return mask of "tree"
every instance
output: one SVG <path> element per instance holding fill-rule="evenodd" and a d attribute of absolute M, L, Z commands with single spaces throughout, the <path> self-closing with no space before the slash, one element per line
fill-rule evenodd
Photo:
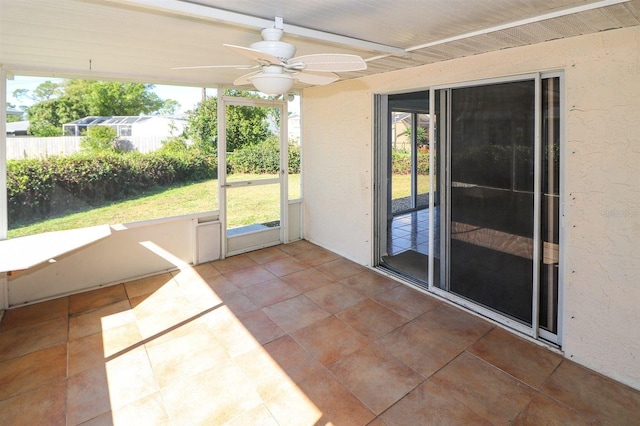
<path fill-rule="evenodd" d="M 119 115 L 124 116 L 157 113 L 164 105 L 164 101 L 151 91 L 154 86 L 150 84 L 94 81 L 78 80 L 69 80 L 66 84 L 65 95 L 73 95 L 82 92 L 90 115 L 103 116 L 114 116 Z"/>
<path fill-rule="evenodd" d="M 60 96 L 63 92 L 62 85 L 59 83 L 55 83 L 48 80 L 38 85 L 39 86 L 30 94 L 28 89 L 18 89 L 14 90 L 13 95 L 16 99 L 26 98 L 31 100 L 37 103 L 55 98 Z"/>
<path fill-rule="evenodd" d="M 233 151 L 241 146 L 253 145 L 263 141 L 268 137 L 270 133 L 268 120 L 269 116 L 269 109 L 260 107 L 240 106 L 228 106 L 227 115 L 227 151 Z M 217 136 L 217 98 L 213 97 L 200 102 L 194 110 L 188 112 L 189 123 L 186 130 L 188 136 L 196 146 L 206 151 L 216 150 Z M 235 96 L 252 97 L 259 97 L 246 91 L 230 90 L 224 93 Z"/>
<path fill-rule="evenodd" d="M 60 98 L 42 101 L 28 108 L 27 113 L 29 124 L 28 133 L 37 136 L 58 136 L 63 135 L 62 124 L 78 119 L 87 115 L 86 105 L 80 100 L 65 96 Z"/>
<path fill-rule="evenodd" d="M 29 133 L 38 136 L 62 135 L 61 125 L 90 115 L 105 116 L 152 114 L 165 112 L 174 113 L 179 106 L 178 102 L 171 100 L 163 100 L 153 92 L 154 85 L 149 84 L 114 82 L 108 82 L 74 79 L 56 83 L 48 81 L 41 84 L 31 93 L 25 89 L 18 89 L 14 91 L 14 96 L 28 98 L 37 102 L 27 110 L 30 122 Z"/>
<path fill-rule="evenodd" d="M 83 149 L 94 152 L 119 151 L 115 145 L 117 138 L 117 131 L 107 126 L 95 125 L 97 126 L 91 126 L 87 128 L 86 136 L 82 138 L 80 144 Z"/>
<path fill-rule="evenodd" d="M 188 124 L 185 132 L 193 142 L 195 147 L 205 152 L 215 152 L 217 148 L 217 98 L 213 97 L 204 100 L 198 103 L 195 109 L 188 112 Z"/>
<path fill-rule="evenodd" d="M 158 112 L 159 112 L 160 115 L 172 115 L 174 114 L 180 109 L 181 105 L 180 103 L 172 99 L 167 99 L 163 101 L 163 105 Z"/>

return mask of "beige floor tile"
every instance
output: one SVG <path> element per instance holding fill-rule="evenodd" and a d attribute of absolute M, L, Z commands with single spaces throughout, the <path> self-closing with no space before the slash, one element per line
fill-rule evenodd
<path fill-rule="evenodd" d="M 21 426 L 45 425 L 58 426 L 62 426 L 73 423 L 66 423 L 65 415 L 67 398 L 66 397 L 66 383 L 65 378 L 22 394 L 7 400 L 0 401 L 0 424 L 4 425 Z"/>
<path fill-rule="evenodd" d="M 500 328 L 495 328 L 471 346 L 468 351 L 535 388 L 539 388 L 562 361 L 562 356 L 533 343 L 524 340 Z"/>
<path fill-rule="evenodd" d="M 330 262 L 336 260 L 340 258 L 340 256 L 332 252 L 322 248 L 316 246 L 311 248 L 307 250 L 302 251 L 294 255 L 295 258 L 301 262 L 310 266 L 315 266 Z"/>
<path fill-rule="evenodd" d="M 595 418 L 604 424 L 618 424 L 623 425 L 640 424 L 640 392 L 602 376 L 565 359 L 542 387 L 543 392 L 563 402 L 591 418 Z"/>
<path fill-rule="evenodd" d="M 332 425 L 322 411 L 310 397 L 297 387 L 291 387 L 286 390 L 281 392 L 275 397 L 265 401 L 265 405 L 276 421 L 279 426 Z"/>
<path fill-rule="evenodd" d="M 81 372 L 68 378 L 67 397 L 67 424 L 72 425 L 76 425 L 92 419 L 112 410 L 112 407 L 109 395 L 109 382 L 107 378 L 106 370 L 104 366 L 99 366 Z"/>
<path fill-rule="evenodd" d="M 189 301 L 182 293 L 170 296 L 148 297 L 142 301 L 135 299 L 132 300 L 133 309 L 142 337 L 145 339 L 164 333 L 184 323 L 195 319 L 204 311 Z"/>
<path fill-rule="evenodd" d="M 162 398 L 160 392 L 156 392 L 131 403 L 122 408 L 105 413 L 83 424 L 82 426 L 127 426 L 131 425 L 142 426 L 169 426 L 171 423 L 169 417 L 164 408 Z"/>
<path fill-rule="evenodd" d="M 154 375 L 160 387 L 165 387 L 180 380 L 210 369 L 230 358 L 222 345 L 203 323 L 198 325 L 190 327 L 189 332 L 185 335 L 166 340 L 161 343 L 147 347 L 147 352 Z"/>
<path fill-rule="evenodd" d="M 56 299 L 5 311 L 0 324 L 0 332 L 8 330 L 17 327 L 23 327 L 36 324 L 42 322 L 61 317 L 68 317 L 69 300 L 68 296 Z"/>
<path fill-rule="evenodd" d="M 335 279 L 314 268 L 310 268 L 281 277 L 286 282 L 298 290 L 303 293 L 313 290 L 331 283 L 335 281 Z"/>
<path fill-rule="evenodd" d="M 258 264 L 245 254 L 240 255 L 232 256 L 222 260 L 216 261 L 211 263 L 214 268 L 221 273 L 224 274 L 241 269 L 257 265 Z"/>
<path fill-rule="evenodd" d="M 121 408 L 133 402 L 160 390 L 146 351 L 144 347 L 139 347 L 134 349 L 120 354 L 116 357 L 112 357 L 106 364 L 106 373 L 108 381 L 110 404 L 112 410 Z"/>
<path fill-rule="evenodd" d="M 434 298 L 426 295 L 404 285 L 401 285 L 382 293 L 377 294 L 374 299 L 386 307 L 403 316 L 408 319 L 413 319 L 439 306 L 441 302 Z"/>
<path fill-rule="evenodd" d="M 127 300 L 112 304 L 89 312 L 76 315 L 69 318 L 69 341 L 73 340 L 116 327 L 122 326 L 131 323 L 135 323 L 136 319 L 132 310 L 130 302 Z"/>
<path fill-rule="evenodd" d="M 229 309 L 236 315 L 240 315 L 244 314 L 248 312 L 254 311 L 260 308 L 252 302 L 241 290 L 235 290 L 237 291 L 230 292 L 223 295 L 221 297 L 225 306 Z"/>
<path fill-rule="evenodd" d="M 23 393 L 53 382 L 58 382 L 66 377 L 67 349 L 65 344 L 61 344 L 34 352 L 15 358 L 0 362 L 0 400 L 5 400 Z"/>
<path fill-rule="evenodd" d="M 363 266 L 344 258 L 340 258 L 335 260 L 316 266 L 317 269 L 335 279 L 339 280 L 356 275 L 366 270 Z"/>
<path fill-rule="evenodd" d="M 384 425 L 391 426 L 422 425 L 440 425 L 444 426 L 455 425 L 483 425 L 488 426 L 492 424 L 474 412 L 431 381 L 427 381 L 419 386 L 384 413 L 380 417 Z"/>
<path fill-rule="evenodd" d="M 239 288 L 242 289 L 277 278 L 273 273 L 266 269 L 265 265 L 257 265 L 230 272 L 224 274 L 231 282 Z"/>
<path fill-rule="evenodd" d="M 142 296 L 152 294 L 173 280 L 173 276 L 169 273 L 160 274 L 129 282 L 124 284 L 128 298 L 131 299 Z"/>
<path fill-rule="evenodd" d="M 241 369 L 232 361 L 226 361 L 211 369 L 172 384 L 162 389 L 165 407 L 173 424 L 182 425 L 209 424 L 213 425 L 225 423 L 259 406 L 263 402 L 252 384 L 244 375 Z"/>
<path fill-rule="evenodd" d="M 324 368 L 322 364 L 312 356 L 293 339 L 288 334 L 265 345 L 264 348 L 269 355 L 292 380 L 297 383 L 311 375 L 316 373 Z"/>
<path fill-rule="evenodd" d="M 257 310 L 255 311 L 251 311 L 238 316 L 238 319 L 257 342 L 263 345 L 287 334 L 261 310 Z"/>
<path fill-rule="evenodd" d="M 0 332 L 0 361 L 6 360 L 54 346 L 65 343 L 67 340 L 68 321 L 66 317 L 60 317 L 23 327 L 16 326 L 6 331 Z"/>
<path fill-rule="evenodd" d="M 373 340 L 390 332 L 406 323 L 408 320 L 400 315 L 390 310 L 378 303 L 370 299 L 366 299 L 361 302 L 350 307 L 343 311 L 336 314 L 339 319 L 355 329 L 371 340 Z"/>
<path fill-rule="evenodd" d="M 390 290 L 402 284 L 400 283 L 373 271 L 366 270 L 355 275 L 342 279 L 340 282 L 371 298 L 376 295 Z"/>
<path fill-rule="evenodd" d="M 270 355 L 263 347 L 259 347 L 234 359 L 237 364 L 241 368 L 245 375 L 253 385 L 263 401 L 265 401 L 275 397 L 281 393 L 297 388 L 295 382 Z"/>
<path fill-rule="evenodd" d="M 370 409 L 376 414 L 380 414 L 425 380 L 425 379 L 380 347 L 374 344 L 370 344 L 328 367 L 342 384 Z"/>
<path fill-rule="evenodd" d="M 127 295 L 123 284 L 119 284 L 73 295 L 69 297 L 69 312 L 71 315 L 89 311 L 109 305 L 125 300 L 127 300 Z"/>
<path fill-rule="evenodd" d="M 322 308 L 328 312 L 333 313 L 337 313 L 367 299 L 362 294 L 342 284 L 336 283 L 332 283 L 308 292 L 304 294 L 315 302 Z"/>
<path fill-rule="evenodd" d="M 283 245 L 278 246 L 278 249 L 288 254 L 288 255 L 295 256 L 305 251 L 312 249 L 320 247 L 305 240 L 299 240 L 294 242 Z"/>
<path fill-rule="evenodd" d="M 193 268 L 185 268 L 185 270 L 190 270 L 196 273 L 204 279 L 215 276 L 219 275 L 220 273 L 213 265 L 210 261 L 206 263 L 204 263 L 191 267 Z"/>
<path fill-rule="evenodd" d="M 308 268 L 311 265 L 309 265 L 291 257 L 272 261 L 265 264 L 264 265 L 265 268 L 277 276 L 280 277 L 294 273 Z"/>
<path fill-rule="evenodd" d="M 73 340 L 68 343 L 68 375 L 72 376 L 84 371 L 100 366 L 104 367 L 106 363 L 106 359 L 103 335 L 99 332 Z"/>
<path fill-rule="evenodd" d="M 324 365 L 328 365 L 338 361 L 364 346 L 368 344 L 368 339 L 333 316 L 330 316 L 302 329 L 295 331 L 290 335 L 313 356 Z"/>
<path fill-rule="evenodd" d="M 179 280 L 176 278 L 178 285 L 188 300 L 192 304 L 200 310 L 208 309 L 223 303 L 222 299 L 204 279 L 198 276 L 197 278 Z"/>
<path fill-rule="evenodd" d="M 263 282 L 244 288 L 243 291 L 250 300 L 255 304 L 260 307 L 268 306 L 273 304 L 290 298 L 299 295 L 299 291 L 282 280 L 278 278 L 276 278 Z"/>
<path fill-rule="evenodd" d="M 368 423 L 376 417 L 371 411 L 326 370 L 322 370 L 317 373 L 309 377 L 300 383 L 300 389 L 314 405 L 320 409 L 324 417 L 330 422 L 325 424 L 344 425 L 363 425 Z"/>
<path fill-rule="evenodd" d="M 313 425 L 366 425 L 376 416 L 368 409 L 330 374 L 326 370 L 322 370 L 303 381 L 298 389 L 293 389 L 288 392 L 284 392 L 265 403 L 269 410 L 280 425 L 284 426 Z"/>
<path fill-rule="evenodd" d="M 264 312 L 287 333 L 291 333 L 297 330 L 312 324 L 317 321 L 329 316 L 330 314 L 322 309 L 316 304 L 304 295 L 300 295 L 295 297 L 263 308 Z"/>
<path fill-rule="evenodd" d="M 453 343 L 467 347 L 490 331 L 494 327 L 490 323 L 476 316 L 444 303 L 442 303 L 434 309 L 427 312 L 416 319 L 414 323 L 420 326 L 430 333 L 438 334 L 442 337 L 452 341 Z"/>
<path fill-rule="evenodd" d="M 429 377 L 456 357 L 464 350 L 464 346 L 455 343 L 444 338 L 439 334 L 429 333 L 413 323 L 409 323 L 377 340 L 376 343 L 385 349 L 391 354 L 402 361 L 424 377 Z"/>
<path fill-rule="evenodd" d="M 247 328 L 234 312 L 227 307 L 221 307 L 203 316 L 202 320 L 211 331 L 215 338 L 224 348 L 230 357 L 236 357 L 260 347 L 260 343 L 252 333 Z"/>
<path fill-rule="evenodd" d="M 291 257 L 283 251 L 276 247 L 272 247 L 250 252 L 245 255 L 258 264 L 264 264 L 276 260 L 284 259 Z"/>
<path fill-rule="evenodd" d="M 257 407 L 235 418 L 228 422 L 226 426 L 245 426 L 249 425 L 254 426 L 279 426 L 275 419 L 264 404 Z"/>
<path fill-rule="evenodd" d="M 525 409 L 517 416 L 511 425 L 518 426 L 558 425 L 572 426 L 585 425 L 594 425 L 599 424 L 596 420 L 587 418 L 581 414 L 565 405 L 558 402 L 542 394 L 537 394 Z"/>
<path fill-rule="evenodd" d="M 433 384 L 440 387 L 446 392 L 489 421 L 496 424 L 506 424 L 513 421 L 535 395 L 535 390 L 502 371 L 469 353 L 465 352 L 431 377 Z"/>
<path fill-rule="evenodd" d="M 204 279 L 205 283 L 210 287 L 217 296 L 223 298 L 227 294 L 238 291 L 240 289 L 229 280 L 223 275 L 217 275 L 219 276 L 214 276 Z"/>

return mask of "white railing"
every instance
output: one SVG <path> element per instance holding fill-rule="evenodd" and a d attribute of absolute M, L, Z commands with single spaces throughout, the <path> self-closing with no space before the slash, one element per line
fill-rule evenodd
<path fill-rule="evenodd" d="M 80 140 L 83 138 L 79 136 L 67 136 L 63 137 L 6 137 L 7 149 L 7 160 L 17 159 L 38 158 L 57 155 L 69 155 L 74 153 L 80 151 Z M 151 152 L 161 148 L 163 140 L 168 138 L 165 136 L 129 136 L 120 138 L 130 142 L 135 151 L 143 153 Z"/>

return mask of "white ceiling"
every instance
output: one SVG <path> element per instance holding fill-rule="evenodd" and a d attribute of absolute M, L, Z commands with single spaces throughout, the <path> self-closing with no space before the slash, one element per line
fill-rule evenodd
<path fill-rule="evenodd" d="M 197 1 L 167 0 L 0 0 L 0 66 L 14 74 L 125 80 L 161 84 L 182 84 L 198 86 L 228 84 L 247 71 L 225 68 L 194 70 L 170 70 L 174 66 L 248 64 L 243 58 L 223 47 L 222 43 L 246 46 L 260 40 L 259 29 L 271 25 L 277 15 L 284 19 L 285 40 L 295 44 L 299 55 L 315 53 L 348 53 L 360 55 L 367 60 L 368 70 L 361 72 L 340 74 L 343 79 L 399 69 L 502 49 L 640 24 L 640 0 L 397 0 L 270 0 L 201 0 Z M 352 39 L 371 42 L 363 47 Z M 335 41 L 326 33 L 343 36 Z M 396 54 L 383 53 L 387 46 Z"/>

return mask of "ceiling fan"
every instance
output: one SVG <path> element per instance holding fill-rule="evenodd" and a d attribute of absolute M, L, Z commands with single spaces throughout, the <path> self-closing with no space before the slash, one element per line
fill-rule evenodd
<path fill-rule="evenodd" d="M 275 27 L 263 29 L 261 33 L 263 40 L 252 44 L 248 47 L 224 44 L 225 47 L 254 61 L 255 65 L 217 65 L 186 67 L 178 67 L 172 69 L 226 68 L 249 69 L 259 69 L 236 79 L 233 85 L 242 86 L 251 84 L 258 90 L 269 95 L 277 95 L 285 93 L 297 82 L 312 85 L 322 85 L 331 83 L 341 78 L 335 73 L 365 70 L 368 66 L 360 56 L 347 54 L 313 54 L 294 57 L 297 48 L 292 44 L 281 41 L 283 29 Z"/>

